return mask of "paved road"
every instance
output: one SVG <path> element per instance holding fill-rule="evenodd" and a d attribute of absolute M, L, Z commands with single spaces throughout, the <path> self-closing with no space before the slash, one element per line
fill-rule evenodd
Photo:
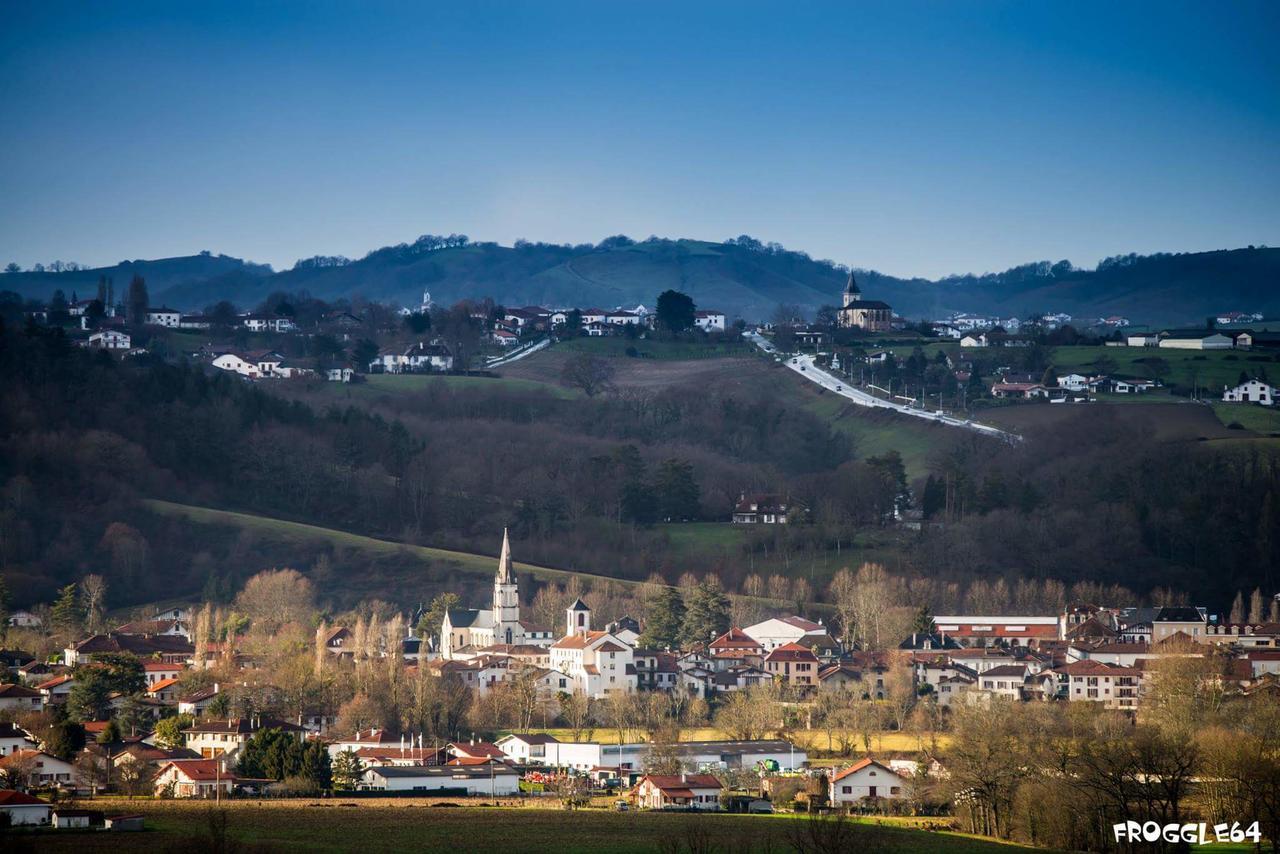
<path fill-rule="evenodd" d="M 847 381 L 834 376 L 815 365 L 813 355 L 792 355 L 783 357 L 785 366 L 812 382 L 861 406 L 894 410 L 903 414 L 933 422 L 965 429 L 1011 442 L 1021 441 L 1021 436 L 987 425 L 882 399 L 850 386 Z M 751 332 L 746 334 L 761 350 L 770 355 L 781 355 L 769 341 L 757 333 Z"/>
<path fill-rule="evenodd" d="M 545 338 L 532 345 L 524 347 L 516 352 L 498 357 L 489 361 L 486 365 L 486 369 L 490 369 L 503 366 L 520 360 L 549 346 L 551 342 L 550 338 Z"/>

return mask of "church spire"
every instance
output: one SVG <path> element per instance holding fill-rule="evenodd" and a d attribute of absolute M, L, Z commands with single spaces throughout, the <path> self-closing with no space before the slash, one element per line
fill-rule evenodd
<path fill-rule="evenodd" d="M 504 536 L 500 555 L 496 581 L 500 584 L 507 584 L 514 583 L 510 550 L 508 531 L 504 527 Z"/>

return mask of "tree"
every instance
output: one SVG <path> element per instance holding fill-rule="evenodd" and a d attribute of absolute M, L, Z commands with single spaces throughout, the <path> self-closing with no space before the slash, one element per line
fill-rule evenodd
<path fill-rule="evenodd" d="M 579 689 L 575 689 L 572 693 L 561 693 L 559 697 L 560 717 L 572 733 L 574 742 L 580 742 L 591 737 L 591 726 L 594 716 L 594 702 L 587 693 Z"/>
<path fill-rule="evenodd" d="M 111 710 L 110 698 L 112 687 L 104 669 L 89 666 L 76 669 L 75 679 L 66 701 L 66 712 L 70 720 L 81 723 L 106 719 L 109 715 Z"/>
<path fill-rule="evenodd" d="M 606 393 L 612 389 L 615 370 L 613 366 L 608 360 L 584 353 L 580 353 L 570 357 L 564 364 L 561 373 L 561 383 L 569 387 L 579 389 L 589 397 L 602 393 Z"/>
<path fill-rule="evenodd" d="M 92 635 L 101 631 L 107 585 L 102 576 L 97 574 L 90 574 L 83 578 L 80 585 L 81 603 L 86 622 L 86 628 Z"/>
<path fill-rule="evenodd" d="M 714 576 L 708 576 L 689 591 L 686 603 L 686 609 L 681 631 L 682 644 L 706 643 L 728 630 L 730 626 L 730 603 L 718 579 Z"/>
<path fill-rule="evenodd" d="M 149 304 L 149 297 L 145 281 L 140 275 L 133 275 L 129 287 L 126 305 L 126 319 L 130 326 L 137 328 L 145 324 L 147 311 Z"/>
<path fill-rule="evenodd" d="M 98 744 L 105 745 L 119 742 L 122 738 L 121 727 L 115 719 L 109 721 L 95 739 Z"/>
<path fill-rule="evenodd" d="M 22 271 L 21 266 L 14 262 L 10 262 L 4 267 L 4 272 L 12 274 L 13 273 L 17 273 Z"/>
<path fill-rule="evenodd" d="M 700 488 L 694 475 L 693 467 L 689 462 L 677 459 L 667 459 L 660 465 L 655 480 L 654 489 L 659 517 L 666 521 L 687 521 L 698 516 L 700 509 Z"/>
<path fill-rule="evenodd" d="M 361 338 L 356 343 L 352 349 L 352 358 L 356 366 L 362 371 L 367 370 L 369 365 L 377 356 L 379 349 L 377 343 L 367 338 Z"/>
<path fill-rule="evenodd" d="M 656 314 L 658 326 L 672 333 L 681 333 L 693 327 L 695 322 L 696 312 L 696 307 L 692 298 L 685 294 L 674 290 L 667 290 L 659 295 L 656 306 Z"/>
<path fill-rule="evenodd" d="M 152 784 L 157 768 L 131 753 L 120 760 L 117 766 L 117 779 L 121 790 L 131 798 L 152 794 L 154 790 Z"/>
<path fill-rule="evenodd" d="M 60 589 L 58 597 L 51 610 L 51 621 L 55 628 L 69 635 L 78 635 L 83 627 L 83 614 L 77 598 L 77 589 L 75 584 L 69 584 Z"/>
<path fill-rule="evenodd" d="M 657 588 L 646 601 L 645 622 L 644 632 L 638 642 L 643 648 L 656 649 L 671 649 L 678 645 L 683 628 L 685 616 L 685 608 L 679 589 L 663 586 Z"/>
<path fill-rule="evenodd" d="M 936 625 L 930 608 L 928 604 L 922 604 L 917 611 L 912 624 L 911 631 L 916 634 L 921 634 L 930 635 L 936 632 Z"/>
<path fill-rule="evenodd" d="M 364 771 L 363 763 L 359 756 L 349 748 L 340 752 L 333 758 L 332 769 L 333 790 L 338 791 L 348 791 L 355 790 L 362 779 Z"/>
<path fill-rule="evenodd" d="M 0 644 L 3 644 L 7 635 L 9 616 L 10 595 L 2 574 L 0 576 Z"/>
<path fill-rule="evenodd" d="M 438 638 L 442 629 L 443 621 L 447 611 L 457 607 L 461 601 L 459 595 L 449 592 L 436 595 L 433 599 L 428 609 L 423 615 L 417 627 L 418 636 L 425 639 L 434 637 Z"/>
<path fill-rule="evenodd" d="M 154 738 L 157 745 L 163 748 L 172 750 L 184 746 L 185 741 L 182 731 L 194 724 L 194 715 L 184 713 L 164 718 L 156 723 L 154 729 Z"/>
<path fill-rule="evenodd" d="M 272 630 L 291 622 L 304 622 L 312 615 L 314 604 L 314 592 L 311 582 L 294 569 L 274 569 L 261 572 L 250 578 L 236 599 L 237 610 L 249 617 L 254 624 Z"/>

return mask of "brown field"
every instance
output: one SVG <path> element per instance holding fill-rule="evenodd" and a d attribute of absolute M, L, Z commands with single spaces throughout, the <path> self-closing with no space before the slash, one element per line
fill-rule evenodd
<path fill-rule="evenodd" d="M 698 815 L 636 811 L 620 813 L 605 809 L 564 810 L 539 804 L 509 807 L 446 805 L 437 799 L 332 799 L 223 802 L 224 814 L 207 801 L 133 801 L 106 798 L 77 805 L 116 814 L 133 813 L 146 816 L 147 831 L 133 834 L 41 831 L 12 836 L 3 847 L 8 851 L 129 852 L 324 851 L 428 851 L 591 852 L 595 854 L 689 850 L 746 852 L 793 850 L 788 835 L 805 829 L 806 818 L 792 815 L 753 816 L 720 814 Z M 937 851 L 976 854 L 1010 850 L 1013 846 L 940 830 L 946 820 L 933 819 L 923 823 L 909 820 L 861 821 L 852 827 L 848 849 L 903 854 Z M 225 814 L 225 830 L 214 829 Z"/>

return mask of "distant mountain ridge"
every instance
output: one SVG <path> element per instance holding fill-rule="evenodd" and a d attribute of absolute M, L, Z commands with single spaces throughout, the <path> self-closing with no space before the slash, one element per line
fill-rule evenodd
<path fill-rule="evenodd" d="M 153 303 L 194 311 L 223 298 L 249 308 L 273 291 L 307 291 L 320 298 L 360 297 L 416 305 L 427 290 L 438 304 L 487 296 L 504 305 L 546 304 L 607 307 L 652 303 L 668 287 L 689 293 L 699 305 L 750 320 L 768 319 L 779 304 L 795 305 L 808 312 L 838 301 L 848 268 L 747 238 L 724 242 L 652 239 L 638 244 L 621 237 L 581 246 L 519 243 L 513 246 L 424 237 L 412 244 L 383 247 L 354 262 L 343 258 L 306 259 L 283 273 L 221 254 L 126 262 L 112 267 L 57 273 L 20 272 L 0 275 L 0 288 L 43 299 L 60 287 L 68 296 L 94 294 L 101 274 L 111 277 L 120 296 L 134 273 L 146 277 Z M 869 270 L 855 270 L 865 297 L 887 301 L 905 318 L 940 318 L 954 312 L 1025 316 L 1037 312 L 1066 312 L 1080 318 L 1121 315 L 1146 324 L 1197 324 L 1209 315 L 1231 310 L 1280 314 L 1280 249 L 1253 248 L 1112 258 L 1092 270 L 1078 270 L 1065 261 L 1028 263 L 997 274 L 950 276 L 938 280 L 904 279 Z"/>

